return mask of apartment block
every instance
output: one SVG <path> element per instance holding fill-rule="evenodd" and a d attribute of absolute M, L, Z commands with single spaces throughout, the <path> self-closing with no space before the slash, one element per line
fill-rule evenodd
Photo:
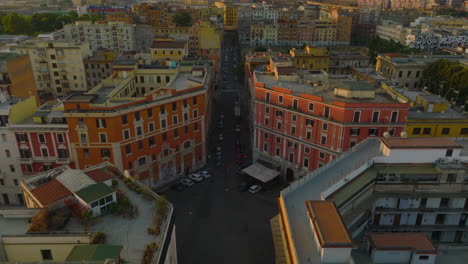
<path fill-rule="evenodd" d="M 379 137 L 383 135 L 397 136 L 404 131 L 410 104 L 397 102 L 382 90 L 378 89 L 363 81 L 351 80 L 338 81 L 329 79 L 325 72 L 298 71 L 289 58 L 271 58 L 267 71 L 258 70 L 253 73 L 251 86 L 254 132 L 253 137 L 253 160 L 259 160 L 270 164 L 280 171 L 289 181 L 302 177 L 310 171 L 316 170 L 368 137 Z"/>
<path fill-rule="evenodd" d="M 173 61 L 177 62 L 182 60 L 184 57 L 188 56 L 188 41 L 177 41 L 173 39 L 154 39 L 150 50 L 151 52 L 151 57 L 153 62 L 159 62 L 165 64 L 169 61 Z"/>
<path fill-rule="evenodd" d="M 90 89 L 96 86 L 104 79 L 105 79 L 111 75 L 114 62 L 116 59 L 117 55 L 114 51 L 102 49 L 98 49 L 98 50 L 94 52 L 92 56 L 88 57 L 83 61 L 87 80 L 87 84 Z"/>
<path fill-rule="evenodd" d="M 468 243 L 467 221 L 466 208 L 467 204 L 465 192 L 466 186 L 466 145 L 464 141 L 457 142 L 449 138 L 368 138 L 323 167 L 311 173 L 282 191 L 279 198 L 279 215 L 271 220 L 277 260 L 286 260 L 292 263 L 302 263 L 307 260 L 317 263 L 330 263 L 334 257 L 333 263 L 379 263 L 442 263 L 465 260 L 464 254 L 457 255 Z M 349 242 L 347 234 L 354 245 L 349 253 L 344 251 L 345 246 L 336 248 L 337 244 L 330 243 L 326 247 L 326 242 Z M 439 251 L 438 247 L 443 245 L 445 250 Z M 320 217 L 327 214 L 326 221 Z M 345 230 L 339 229 L 341 222 Z M 335 254 L 324 254 L 331 250 Z"/>
<path fill-rule="evenodd" d="M 367 68 L 369 64 L 369 56 L 365 55 L 358 51 L 333 51 L 329 53 L 330 59 L 329 74 L 349 74 L 356 68 Z"/>
<path fill-rule="evenodd" d="M 175 26 L 175 24 L 173 21 L 173 17 L 175 13 L 173 9 L 172 9 L 166 4 L 154 4 L 142 3 L 138 5 L 132 5 L 132 11 L 137 22 L 144 24 L 148 24 L 156 27 Z"/>
<path fill-rule="evenodd" d="M 65 40 L 72 42 L 88 42 L 91 50 L 93 52 L 103 48 L 104 49 L 114 50 L 120 53 L 127 51 L 136 50 L 135 25 L 122 22 L 101 22 L 81 21 L 77 21 L 73 24 L 68 24 L 64 26 Z"/>
<path fill-rule="evenodd" d="M 40 97 L 53 97 L 62 96 L 71 92 L 83 92 L 87 91 L 87 86 L 83 60 L 87 57 L 91 56 L 92 53 L 87 43 L 72 44 L 64 41 L 51 41 L 47 42 L 41 41 L 28 41 L 18 44 L 15 48 L 16 54 L 28 54 L 31 62 L 37 90 Z"/>
<path fill-rule="evenodd" d="M 209 65 L 198 65 L 194 62 L 180 62 L 178 68 L 160 65 L 137 65 L 136 61 L 132 64 L 124 60 L 122 65 L 114 65 L 115 74 L 104 80 L 97 86 L 85 94 L 71 96 L 64 101 L 64 114 L 69 127 L 70 143 L 78 168 L 85 168 L 103 161 L 110 161 L 120 169 L 129 171 L 131 175 L 151 186 L 173 180 L 177 177 L 202 167 L 206 161 L 206 134 L 208 130 L 213 73 Z"/>
<path fill-rule="evenodd" d="M 377 25 L 376 31 L 376 35 L 381 38 L 387 40 L 392 40 L 399 43 L 404 44 L 406 43 L 406 37 L 408 32 L 409 31 L 400 24 L 389 20 L 383 20 L 380 25 Z"/>
<path fill-rule="evenodd" d="M 231 4 L 230 1 L 224 5 L 224 29 L 227 30 L 237 30 L 238 26 L 238 11 L 237 7 Z"/>
<path fill-rule="evenodd" d="M 33 70 L 29 56 L 10 53 L 0 53 L 0 102 L 3 102 L 9 99 L 26 99 L 33 96 L 38 104 L 39 103 L 39 99 L 34 78 Z"/>
<path fill-rule="evenodd" d="M 313 46 L 306 45 L 303 51 L 294 49 L 290 50 L 290 54 L 292 57 L 294 66 L 298 69 L 306 70 L 311 71 L 318 71 L 322 70 L 328 72 L 330 63 L 330 57 L 325 49 L 320 48 Z"/>

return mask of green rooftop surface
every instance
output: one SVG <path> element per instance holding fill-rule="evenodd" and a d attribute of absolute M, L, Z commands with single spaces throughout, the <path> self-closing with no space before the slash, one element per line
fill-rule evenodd
<path fill-rule="evenodd" d="M 71 251 L 66 260 L 67 261 L 104 261 L 107 259 L 112 259 L 117 260 L 123 247 L 119 245 L 109 245 L 99 244 L 97 245 L 77 245 L 73 247 Z"/>
<path fill-rule="evenodd" d="M 115 190 L 103 183 L 97 183 L 85 187 L 81 189 L 74 193 L 78 196 L 83 200 L 88 203 L 90 203 L 97 200 L 105 197 L 115 192 Z"/>

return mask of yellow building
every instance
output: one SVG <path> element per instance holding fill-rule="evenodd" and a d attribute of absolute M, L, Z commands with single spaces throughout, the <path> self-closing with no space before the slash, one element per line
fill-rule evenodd
<path fill-rule="evenodd" d="M 410 103 L 411 109 L 408 115 L 407 126 L 405 131 L 409 137 L 468 137 L 468 117 L 460 110 L 450 106 L 450 103 L 442 97 L 422 91 L 411 91 L 401 88 L 392 87 L 383 83 L 382 88 L 388 92 L 392 97 L 397 98 L 398 101 Z"/>
<path fill-rule="evenodd" d="M 325 49 L 319 48 L 315 46 L 309 47 L 311 46 L 307 45 L 303 51 L 298 51 L 294 49 L 290 50 L 290 54 L 294 59 L 294 64 L 297 69 L 304 69 L 313 71 L 314 70 L 323 70 L 328 72 L 329 68 L 330 61 L 330 57 Z"/>
<path fill-rule="evenodd" d="M 180 61 L 188 55 L 188 42 L 176 41 L 172 39 L 154 39 L 151 49 L 151 57 L 153 62 L 156 61 L 163 63 L 169 60 L 172 61 Z"/>
<path fill-rule="evenodd" d="M 238 9 L 230 3 L 226 3 L 225 7 L 224 8 L 224 29 L 227 30 L 237 30 L 238 28 Z"/>

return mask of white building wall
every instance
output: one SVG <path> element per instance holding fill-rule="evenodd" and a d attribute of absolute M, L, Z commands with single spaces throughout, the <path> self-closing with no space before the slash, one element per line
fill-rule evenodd
<path fill-rule="evenodd" d="M 384 163 L 431 163 L 441 158 L 454 159 L 458 159 L 467 161 L 468 157 L 464 156 L 460 157 L 461 149 L 454 149 L 453 152 L 452 157 L 445 157 L 447 149 L 416 149 L 412 150 L 404 149 L 389 149 L 384 145 L 382 146 L 385 157 L 377 158 L 376 157 L 376 161 Z"/>
<path fill-rule="evenodd" d="M 441 198 L 427 198 L 426 207 L 427 208 L 439 208 L 440 206 L 440 204 Z"/>
<path fill-rule="evenodd" d="M 410 198 L 410 208 L 418 208 L 420 207 L 421 199 L 419 198 Z"/>
<path fill-rule="evenodd" d="M 411 256 L 411 251 L 383 251 L 373 250 L 372 253 L 372 259 L 373 263 L 409 263 Z"/>
<path fill-rule="evenodd" d="M 376 207 L 389 208 L 396 208 L 398 200 L 397 198 L 391 198 L 388 197 L 384 198 L 380 198 L 376 201 L 375 205 Z"/>
<path fill-rule="evenodd" d="M 466 243 L 467 241 L 468 243 L 468 230 L 467 232 L 463 232 L 461 239 L 461 241 Z"/>
<path fill-rule="evenodd" d="M 466 198 L 451 198 L 449 201 L 449 208 L 463 208 L 465 204 Z"/>
<path fill-rule="evenodd" d="M 379 225 L 391 225 L 393 224 L 394 216 L 393 214 L 381 214 L 380 221 Z"/>
<path fill-rule="evenodd" d="M 449 225 L 458 225 L 460 221 L 461 217 L 461 214 L 447 214 L 445 217 L 445 219 L 444 224 Z"/>
<path fill-rule="evenodd" d="M 411 258 L 411 264 L 431 264 L 435 263 L 435 262 L 437 255 L 435 254 L 413 254 Z M 419 260 L 420 256 L 427 256 L 430 257 L 426 260 Z"/>
<path fill-rule="evenodd" d="M 440 241 L 443 242 L 453 242 L 455 239 L 456 232 L 454 231 L 445 231 L 440 233 Z"/>
<path fill-rule="evenodd" d="M 15 135 L 6 128 L 0 128 L 0 179 L 3 179 L 5 185 L 0 185 L 0 205 L 6 204 L 3 195 L 4 194 L 8 196 L 8 200 L 10 205 L 20 205 L 18 194 L 23 195 L 19 185 L 15 185 L 14 180 L 20 181 L 22 174 L 21 168 L 19 162 L 19 158 L 20 156 L 17 144 Z M 13 166 L 14 171 L 11 170 L 10 166 Z M 9 157 L 7 157 L 7 149 L 9 153 Z"/>
<path fill-rule="evenodd" d="M 424 213 L 423 216 L 422 220 L 421 225 L 434 225 L 435 223 L 436 218 L 436 214 L 434 213 Z"/>
<path fill-rule="evenodd" d="M 321 262 L 324 263 L 347 263 L 349 260 L 351 253 L 351 248 L 322 248 L 320 254 L 321 252 Z"/>
<path fill-rule="evenodd" d="M 416 223 L 417 213 L 403 213 L 401 216 L 400 221 L 400 225 L 415 225 Z"/>

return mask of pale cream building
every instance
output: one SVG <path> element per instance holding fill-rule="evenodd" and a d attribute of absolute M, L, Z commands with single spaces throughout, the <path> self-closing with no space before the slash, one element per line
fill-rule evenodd
<path fill-rule="evenodd" d="M 87 85 L 83 61 L 84 58 L 93 55 L 87 42 L 74 44 L 64 41 L 52 41 L 48 42 L 40 41 L 27 41 L 16 46 L 15 51 L 18 54 L 29 54 L 32 66 L 37 89 L 40 97 L 53 97 L 62 96 L 71 92 L 87 92 Z"/>

